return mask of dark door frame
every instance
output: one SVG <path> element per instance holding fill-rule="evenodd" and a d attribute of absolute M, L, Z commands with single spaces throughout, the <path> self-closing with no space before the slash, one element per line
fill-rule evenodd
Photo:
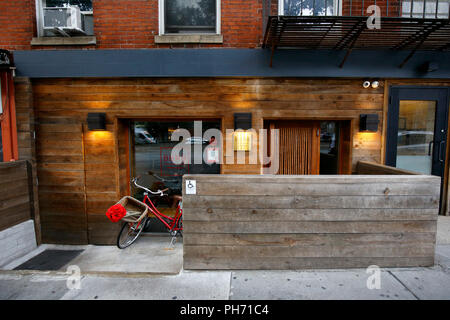
<path fill-rule="evenodd" d="M 449 98 L 450 88 L 446 87 L 416 86 L 393 86 L 389 88 L 389 104 L 387 121 L 386 148 L 386 155 L 385 157 L 386 165 L 396 166 L 397 135 L 398 133 L 399 106 L 397 101 L 402 100 L 435 100 L 445 106 L 442 110 L 437 107 L 435 119 L 435 128 L 445 128 L 445 132 L 439 132 L 435 131 L 433 153 L 433 158 L 438 159 L 444 152 L 444 161 L 447 142 L 448 120 Z M 433 163 L 433 172 L 437 174 L 437 169 Z M 439 175 L 443 175 L 443 170 Z M 442 141 L 444 144 L 439 145 Z"/>
<path fill-rule="evenodd" d="M 435 119 L 435 132 L 434 136 L 432 174 L 441 176 L 441 191 L 440 212 L 444 208 L 443 204 L 446 204 L 448 178 L 445 177 L 448 173 L 448 143 L 450 90 L 450 87 L 440 86 L 421 86 L 395 85 L 389 87 L 389 99 L 386 132 L 386 141 L 385 164 L 394 167 L 396 166 L 396 156 L 398 132 L 399 106 L 398 100 L 435 100 L 438 102 Z M 437 128 L 444 128 L 445 132 L 440 132 Z M 439 103 L 443 104 L 443 108 L 438 107 Z M 442 160 L 442 165 L 438 163 Z"/>

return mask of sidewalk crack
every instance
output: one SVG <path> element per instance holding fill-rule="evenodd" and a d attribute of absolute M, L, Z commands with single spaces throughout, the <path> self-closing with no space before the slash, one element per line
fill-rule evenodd
<path fill-rule="evenodd" d="M 422 300 L 410 289 L 395 275 L 389 270 L 388 269 L 388 273 L 395 279 L 409 292 L 418 300 Z"/>

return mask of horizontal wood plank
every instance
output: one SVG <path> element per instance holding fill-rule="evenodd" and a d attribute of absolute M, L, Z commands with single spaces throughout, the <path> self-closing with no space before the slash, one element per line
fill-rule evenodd
<path fill-rule="evenodd" d="M 416 221 L 411 221 L 317 221 L 297 221 L 294 223 L 291 221 L 272 221 L 269 223 L 265 221 L 254 221 L 248 222 L 234 221 L 232 222 L 226 221 L 218 223 L 199 221 L 185 221 L 183 228 L 186 233 L 248 233 L 344 233 L 377 233 L 410 232 L 431 232 L 435 231 L 436 225 L 436 221 Z"/>
<path fill-rule="evenodd" d="M 295 258 L 291 257 L 287 258 L 273 257 L 239 257 L 233 256 L 224 258 L 210 257 L 204 256 L 200 259 L 188 255 L 184 255 L 184 268 L 192 270 L 227 270 L 231 269 L 252 270 L 258 269 L 261 270 L 287 270 L 310 269 L 329 269 L 366 268 L 372 265 L 376 265 L 380 267 L 424 267 L 433 265 L 434 261 L 434 257 L 429 256 L 425 257 L 311 257 Z"/>

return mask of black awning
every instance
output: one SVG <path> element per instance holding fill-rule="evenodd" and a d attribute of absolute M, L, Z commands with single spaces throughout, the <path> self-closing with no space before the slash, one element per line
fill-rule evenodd
<path fill-rule="evenodd" d="M 272 48 L 272 53 L 277 48 L 318 49 L 349 50 L 341 64 L 341 68 L 352 49 L 365 49 L 376 50 L 380 49 L 403 50 L 411 50 L 410 54 L 400 66 L 401 68 L 416 50 L 450 50 L 450 19 L 425 19 L 413 18 L 381 17 L 381 29 L 368 29 L 367 24 L 367 17 L 327 16 L 270 16 L 267 26 L 263 44 L 263 48 Z"/>

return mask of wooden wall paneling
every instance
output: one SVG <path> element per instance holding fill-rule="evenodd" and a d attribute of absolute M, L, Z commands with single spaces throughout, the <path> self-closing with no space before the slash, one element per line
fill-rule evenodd
<path fill-rule="evenodd" d="M 84 129 L 85 174 L 86 206 L 86 212 L 88 227 L 88 239 L 89 243 L 104 244 L 114 244 L 120 227 L 120 223 L 113 223 L 106 217 L 105 213 L 108 208 L 118 201 L 118 193 L 119 187 L 117 184 L 118 178 L 116 175 L 118 172 L 117 168 L 118 159 L 116 158 L 117 152 L 116 139 L 114 135 L 115 129 L 115 118 L 109 115 L 106 120 L 106 131 L 89 131 L 85 124 Z"/>
<path fill-rule="evenodd" d="M 40 245 L 42 240 L 41 235 L 41 226 L 39 208 L 37 174 L 36 154 L 35 125 L 35 113 L 33 99 L 33 93 L 32 82 L 29 78 L 14 77 L 17 127 L 19 159 L 22 160 L 27 160 L 28 173 L 29 179 L 32 189 L 30 196 L 32 200 L 31 207 L 31 215 L 34 223 L 37 244 Z"/>
<path fill-rule="evenodd" d="M 0 163 L 0 231 L 7 229 L 13 226 L 28 220 L 32 218 L 31 213 L 32 199 L 30 198 L 30 194 L 34 190 L 29 185 L 29 174 L 27 165 L 27 161 L 19 160 L 20 161 L 8 162 L 4 162 Z"/>
<path fill-rule="evenodd" d="M 119 120 L 114 130 L 114 119 L 185 117 L 190 118 L 221 118 L 223 129 L 233 129 L 233 112 L 252 112 L 255 129 L 262 128 L 262 119 L 355 120 L 353 124 L 357 126 L 360 113 L 379 113 L 382 118 L 384 89 L 365 90 L 361 86 L 361 80 L 335 79 L 309 79 L 199 78 L 194 79 L 168 78 L 150 79 L 132 78 L 126 79 L 45 79 L 33 80 L 33 91 L 36 114 L 38 118 L 38 165 L 41 194 L 83 192 L 84 184 L 78 173 L 86 171 L 86 207 L 89 223 L 90 241 L 105 241 L 111 237 L 99 229 L 113 226 L 102 222 L 101 212 L 107 209 L 108 201 L 118 200 L 117 194 L 123 195 L 128 193 L 128 155 L 123 154 L 129 147 L 122 144 L 125 122 Z M 106 112 L 108 121 L 108 131 L 113 135 L 112 142 L 113 147 L 97 142 L 86 141 L 86 160 L 84 165 L 80 132 L 81 124 L 85 124 L 87 112 Z M 379 161 L 381 136 L 376 135 L 371 141 L 361 141 L 357 135 L 357 131 L 353 130 L 357 150 L 353 150 L 353 165 L 360 159 Z M 227 174 L 260 174 L 261 164 L 251 165 L 225 164 L 221 168 L 221 172 Z M 48 232 L 57 232 L 48 220 L 42 224 Z M 107 199 L 97 201 L 98 208 L 94 211 L 95 197 L 103 198 L 105 191 Z M 74 238 L 86 239 L 80 231 Z M 48 211 L 48 206 L 44 202 L 43 206 Z M 115 162 L 118 157 L 119 170 Z M 58 221 L 64 221 L 62 214 Z M 119 176 L 119 186 L 115 175 Z M 42 201 L 49 198 L 41 196 Z"/>
<path fill-rule="evenodd" d="M 40 113 L 38 100 L 36 110 L 37 116 L 37 168 L 39 183 L 39 199 L 41 219 L 42 237 L 43 243 L 82 244 L 88 244 L 87 229 L 85 187 L 84 166 L 82 116 L 78 115 L 69 118 L 56 109 L 51 113 Z"/>

